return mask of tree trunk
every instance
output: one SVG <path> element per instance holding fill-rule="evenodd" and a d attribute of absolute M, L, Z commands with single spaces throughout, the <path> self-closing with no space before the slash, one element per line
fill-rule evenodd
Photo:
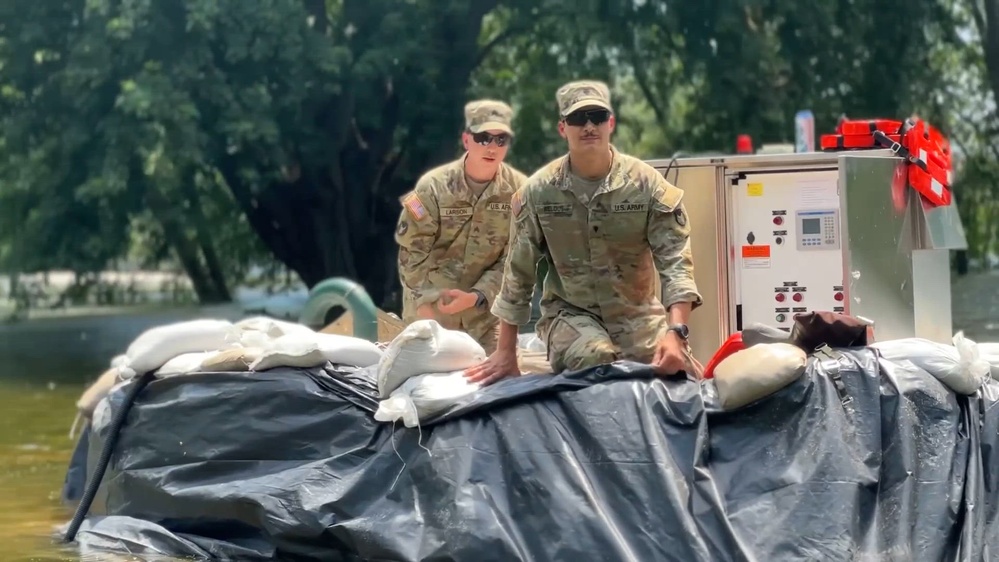
<path fill-rule="evenodd" d="M 470 2 L 464 11 L 444 10 L 440 21 L 434 21 L 428 38 L 445 59 L 436 61 L 442 74 L 433 104 L 426 105 L 406 121 L 406 139 L 398 139 L 402 108 L 417 101 L 404 89 L 408 73 L 425 71 L 422 60 L 411 60 L 388 76 L 353 75 L 350 68 L 345 69 L 339 93 L 316 107 L 308 108 L 326 140 L 323 154 L 294 154 L 294 172 L 285 180 L 255 191 L 240 178 L 240 169 L 259 168 L 259 162 L 270 158 L 249 153 L 222 154 L 217 165 L 253 230 L 276 258 L 294 271 L 309 288 L 329 277 L 347 277 L 363 285 L 377 306 L 398 309 L 398 279 L 395 265 L 397 249 L 393 234 L 400 207 L 398 199 L 427 168 L 455 156 L 458 143 L 426 143 L 423 139 L 458 134 L 468 81 L 478 62 L 478 40 L 484 16 L 497 5 L 497 0 Z M 347 20 L 359 22 L 360 30 L 350 41 L 355 59 L 370 49 L 384 48 L 380 43 L 365 43 L 365 27 L 378 26 L 381 19 L 371 17 L 361 1 L 344 2 L 342 12 Z M 321 1 L 306 4 L 321 30 L 326 16 Z M 354 119 L 361 112 L 380 116 L 376 119 Z M 407 150 L 405 163 L 397 146 Z M 222 52 L 216 64 L 226 66 Z"/>
<path fill-rule="evenodd" d="M 228 302 L 232 300 L 227 281 L 224 274 L 224 270 L 214 245 L 207 219 L 202 209 L 200 198 L 194 183 L 194 174 L 188 174 L 183 189 L 190 203 L 189 216 L 195 227 L 197 240 L 207 271 L 207 275 L 213 286 L 213 290 L 220 300 L 219 302 Z"/>
<path fill-rule="evenodd" d="M 192 284 L 195 293 L 202 304 L 214 304 L 228 301 L 227 295 L 221 295 L 205 270 L 199 258 L 199 247 L 185 234 L 183 226 L 170 202 L 154 184 L 148 184 L 146 190 L 146 199 L 150 209 L 157 218 L 163 229 L 165 239 L 176 254 Z"/>

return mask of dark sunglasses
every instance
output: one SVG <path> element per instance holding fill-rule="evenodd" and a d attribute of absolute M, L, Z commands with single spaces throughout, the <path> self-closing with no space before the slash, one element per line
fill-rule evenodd
<path fill-rule="evenodd" d="M 495 135 L 486 132 L 471 133 L 474 142 L 483 146 L 487 146 L 494 141 L 498 147 L 503 147 L 510 143 L 512 139 L 509 135 L 504 133 Z"/>
<path fill-rule="evenodd" d="M 595 109 L 593 110 L 582 110 L 571 113 L 564 118 L 565 123 L 570 126 L 584 126 L 588 121 L 598 126 L 608 121 L 612 112 L 605 109 Z"/>

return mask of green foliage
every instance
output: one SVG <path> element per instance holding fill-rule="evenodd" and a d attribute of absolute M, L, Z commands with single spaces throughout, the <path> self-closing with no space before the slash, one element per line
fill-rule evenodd
<path fill-rule="evenodd" d="M 619 124 L 615 142 L 621 149 L 646 158 L 668 157 L 675 152 L 729 152 L 737 134 L 750 133 L 757 144 L 791 140 L 795 111 L 812 108 L 819 132 L 831 131 L 838 116 L 904 117 L 916 111 L 979 148 L 995 139 L 953 118 L 968 105 L 952 103 L 963 66 L 981 73 L 961 92 L 987 91 L 988 74 L 979 42 L 969 46 L 954 29 L 978 23 L 966 0 L 804 3 L 787 0 L 714 0 L 703 2 L 584 0 L 575 4 L 553 0 L 75 0 L 62 2 L 7 0 L 0 5 L 0 261 L 6 270 L 30 271 L 57 268 L 96 271 L 124 255 L 150 264 L 172 259 L 186 270 L 202 300 L 224 300 L 253 264 L 284 263 L 310 285 L 335 274 L 359 279 L 378 302 L 392 309 L 397 285 L 392 231 L 399 209 L 398 199 L 427 168 L 458 156 L 463 104 L 473 96 L 505 99 L 515 107 L 517 138 L 510 161 L 527 173 L 566 150 L 556 131 L 555 88 L 570 79 L 600 78 L 612 85 Z M 967 168 L 967 200 L 981 203 L 992 156 L 979 149 L 982 166 Z"/>

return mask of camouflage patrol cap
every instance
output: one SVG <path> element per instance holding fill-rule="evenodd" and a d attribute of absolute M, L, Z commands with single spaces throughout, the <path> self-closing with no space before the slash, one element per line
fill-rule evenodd
<path fill-rule="evenodd" d="M 491 130 L 501 130 L 513 136 L 511 125 L 513 116 L 513 109 L 505 103 L 499 101 L 486 99 L 473 101 L 466 104 L 465 109 L 466 128 L 473 133 Z"/>
<path fill-rule="evenodd" d="M 604 82 L 588 80 L 569 82 L 559 88 L 556 94 L 560 115 L 564 117 L 575 111 L 587 107 L 599 107 L 612 111 L 609 88 Z"/>

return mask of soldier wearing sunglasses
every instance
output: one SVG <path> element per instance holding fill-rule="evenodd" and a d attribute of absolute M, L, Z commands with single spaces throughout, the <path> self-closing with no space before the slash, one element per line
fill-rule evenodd
<path fill-rule="evenodd" d="M 582 81 L 565 84 L 556 94 L 560 114 L 559 133 L 568 143 L 568 153 L 537 171 L 513 197 L 510 248 L 500 292 L 490 310 L 501 319 L 497 351 L 481 364 L 466 371 L 467 379 L 485 384 L 519 373 L 516 355 L 517 326 L 528 323 L 538 260 L 545 259 L 549 268 L 543 284 L 542 313 L 536 327 L 538 335 L 546 341 L 549 361 L 555 372 L 574 371 L 623 359 L 652 364 L 658 373 L 666 375 L 688 370 L 687 326 L 689 312 L 702 303 L 694 278 L 689 241 L 690 226 L 681 199 L 684 193 L 643 161 L 617 151 L 609 142 L 615 123 L 608 88 L 603 82 Z M 655 276 L 659 275 L 663 288 L 662 301 L 655 291 Z"/>
<path fill-rule="evenodd" d="M 403 321 L 410 322 L 423 318 L 436 319 L 444 328 L 468 332 L 490 353 L 495 349 L 498 319 L 488 311 L 499 290 L 511 223 L 511 196 L 527 180 L 525 175 L 504 162 L 513 137 L 511 126 L 513 111 L 506 103 L 492 100 L 479 100 L 468 103 L 465 108 L 466 128 L 461 137 L 466 152 L 457 160 L 433 169 L 422 176 L 413 190 L 401 198 L 403 208 L 398 221 L 395 238 L 399 246 L 398 268 L 403 288 Z"/>

